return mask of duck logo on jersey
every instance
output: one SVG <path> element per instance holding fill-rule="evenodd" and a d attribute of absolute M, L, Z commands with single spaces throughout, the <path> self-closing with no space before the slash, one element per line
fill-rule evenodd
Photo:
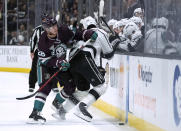
<path fill-rule="evenodd" d="M 178 65 L 176 65 L 174 73 L 173 86 L 173 102 L 174 118 L 176 126 L 178 126 L 180 124 L 181 120 L 181 74 L 180 69 Z"/>
<path fill-rule="evenodd" d="M 55 49 L 55 54 L 57 58 L 60 58 L 66 55 L 66 46 L 62 44 L 60 45 L 58 45 Z"/>

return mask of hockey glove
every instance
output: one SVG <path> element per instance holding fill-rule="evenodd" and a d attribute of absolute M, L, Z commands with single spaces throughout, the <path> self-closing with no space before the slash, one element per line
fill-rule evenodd
<path fill-rule="evenodd" d="M 60 70 L 65 71 L 67 71 L 70 66 L 70 64 L 65 60 L 57 60 L 57 63 L 56 64 L 59 69 L 61 66 L 62 69 Z"/>
<path fill-rule="evenodd" d="M 130 45 L 132 44 L 128 43 L 128 48 L 129 52 L 135 52 L 135 48 Z"/>

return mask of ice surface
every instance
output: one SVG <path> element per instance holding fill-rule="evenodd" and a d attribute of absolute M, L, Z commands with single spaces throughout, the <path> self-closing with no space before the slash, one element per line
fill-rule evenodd
<path fill-rule="evenodd" d="M 90 107 L 89 110 L 92 114 L 94 118 L 92 122 L 89 123 L 82 120 L 73 115 L 73 110 L 69 113 L 68 113 L 66 117 L 67 119 L 64 121 L 59 121 L 55 119 L 50 115 L 55 112 L 51 109 L 51 103 L 55 95 L 52 91 L 47 99 L 45 106 L 42 112 L 43 116 L 47 119 L 47 122 L 43 125 L 31 125 L 26 123 L 29 116 L 31 112 L 33 107 L 34 97 L 26 100 L 22 100 L 20 101 L 16 100 L 16 97 L 20 97 L 28 95 L 28 74 L 24 73 L 18 73 L 0 72 L 0 131 L 52 131 L 50 130 L 59 131 L 136 131 L 136 130 L 126 125 L 122 126 L 118 125 L 119 121 L 93 107 Z M 38 89 L 38 86 L 36 86 L 36 89 Z"/>

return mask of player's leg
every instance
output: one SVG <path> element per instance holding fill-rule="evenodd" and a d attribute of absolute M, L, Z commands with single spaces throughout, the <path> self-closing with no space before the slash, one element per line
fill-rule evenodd
<path fill-rule="evenodd" d="M 33 110 L 29 117 L 29 119 L 27 123 L 45 123 L 46 121 L 46 120 L 41 114 L 42 111 L 45 103 L 46 101 L 46 99 L 49 94 L 51 90 L 52 84 L 52 82 L 50 82 L 45 86 L 47 87 L 43 88 L 40 92 L 39 91 L 35 97 L 34 103 Z M 46 69 L 47 68 L 41 67 L 43 66 L 38 66 L 38 80 L 40 88 L 41 86 L 42 85 L 49 79 L 51 75 Z"/>
<path fill-rule="evenodd" d="M 58 92 L 53 102 L 52 103 L 52 107 L 54 107 L 54 109 L 56 112 L 57 113 L 61 110 L 60 107 L 61 107 L 63 102 L 72 95 L 72 94 L 75 90 L 76 87 L 72 78 L 72 76 L 70 72 L 69 73 L 69 69 L 68 71 L 64 71 L 59 73 L 57 77 L 58 77 L 60 85 L 64 87 L 63 88 L 60 92 L 59 94 Z M 58 101 L 59 105 L 57 107 L 56 104 Z"/>
<path fill-rule="evenodd" d="M 77 112 L 75 112 L 76 115 L 81 118 L 87 121 L 91 121 L 92 117 L 92 116 L 87 110 L 88 107 L 93 103 L 106 91 L 106 87 L 104 85 L 105 80 L 104 77 L 105 70 L 101 68 L 101 71 L 100 69 L 95 63 L 93 59 L 91 57 L 87 57 L 85 62 L 87 62 L 86 67 L 81 69 L 85 71 L 83 73 L 88 82 L 89 81 L 93 87 L 93 89 L 89 90 L 89 92 L 87 96 L 79 103 L 77 110 Z"/>
<path fill-rule="evenodd" d="M 37 81 L 37 62 L 38 58 L 37 51 L 35 51 L 34 57 L 32 61 L 32 65 L 31 68 L 29 75 L 29 92 L 33 92 L 35 88 L 35 85 Z"/>
<path fill-rule="evenodd" d="M 65 119 L 65 117 L 66 113 L 67 113 L 72 109 L 87 95 L 90 88 L 90 84 L 80 75 L 79 74 L 74 72 L 74 74 L 73 74 L 75 78 L 74 80 L 75 82 L 76 87 L 77 85 L 77 90 L 75 90 L 75 92 L 71 95 L 69 97 L 62 105 L 60 108 L 59 113 L 58 111 L 59 117 L 59 118 L 64 119 Z"/>

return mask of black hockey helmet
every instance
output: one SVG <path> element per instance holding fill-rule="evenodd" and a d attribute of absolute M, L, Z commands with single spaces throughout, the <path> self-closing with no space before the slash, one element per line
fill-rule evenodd
<path fill-rule="evenodd" d="M 41 15 L 41 20 L 47 19 L 46 18 L 50 15 L 48 13 L 43 12 Z"/>
<path fill-rule="evenodd" d="M 49 16 L 47 17 L 46 18 L 43 22 L 42 20 L 42 25 L 44 28 L 48 28 L 53 26 L 57 24 L 57 23 L 56 19 Z"/>

